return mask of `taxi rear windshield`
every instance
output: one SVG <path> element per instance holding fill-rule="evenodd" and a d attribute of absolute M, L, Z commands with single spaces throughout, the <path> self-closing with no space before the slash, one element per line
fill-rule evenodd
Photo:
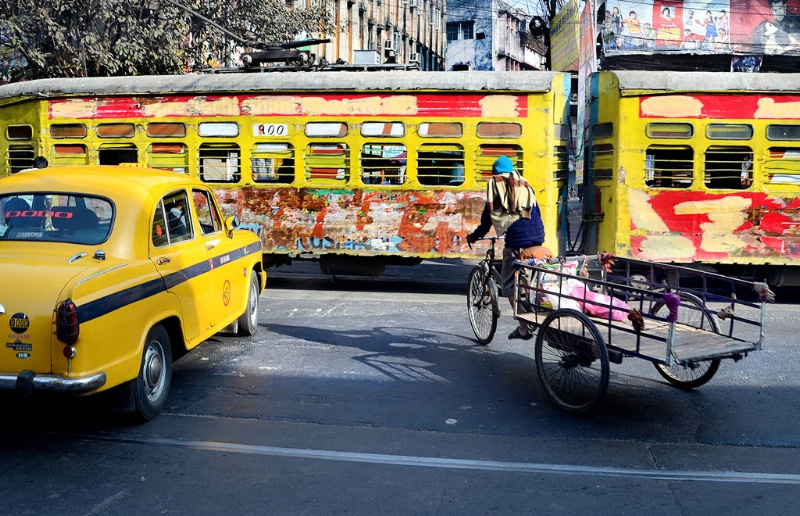
<path fill-rule="evenodd" d="M 38 192 L 27 194 L 9 194 L 0 196 L 0 206 L 2 210 L 2 225 L 0 225 L 0 240 L 56 242 L 90 245 L 100 244 L 106 240 L 110 234 L 113 217 L 113 207 L 110 201 L 102 198 L 72 194 Z"/>

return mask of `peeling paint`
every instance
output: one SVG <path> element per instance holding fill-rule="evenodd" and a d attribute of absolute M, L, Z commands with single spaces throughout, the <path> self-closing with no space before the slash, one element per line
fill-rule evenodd
<path fill-rule="evenodd" d="M 678 95 L 665 95 L 667 96 L 651 97 L 643 99 L 641 103 L 641 117 L 697 117 L 701 116 L 703 105 L 701 101 L 690 96 Z"/>
<path fill-rule="evenodd" d="M 193 117 L 198 116 L 348 116 L 482 117 L 528 117 L 528 97 L 524 95 L 504 95 L 456 92 L 451 94 L 422 93 L 405 95 L 399 94 L 331 94 L 327 95 L 313 94 L 206 96 L 165 95 L 161 97 L 117 97 L 100 100 L 93 98 L 61 99 L 49 101 L 49 119 L 71 118 L 76 119 Z"/>
<path fill-rule="evenodd" d="M 464 237 L 478 225 L 485 200 L 483 192 L 449 191 L 371 191 L 333 192 L 322 189 L 290 189 L 244 188 L 239 190 L 215 189 L 226 216 L 237 214 L 245 226 L 263 228 L 260 234 L 264 248 L 289 253 L 303 253 L 327 250 L 338 250 L 344 252 L 434 257 L 452 257 L 471 254 Z"/>
<path fill-rule="evenodd" d="M 739 263 L 744 258 L 781 263 L 790 263 L 800 257 L 800 200 L 796 197 L 787 198 L 770 196 L 762 192 L 745 192 L 734 194 L 718 194 L 699 191 L 673 191 L 650 194 L 641 190 L 629 190 L 631 254 L 638 258 L 659 261 L 714 261 L 724 263 Z"/>
<path fill-rule="evenodd" d="M 758 100 L 758 108 L 753 116 L 756 118 L 763 118 L 768 119 L 781 118 L 800 119 L 800 100 L 792 102 L 777 102 L 772 98 L 763 98 Z"/>

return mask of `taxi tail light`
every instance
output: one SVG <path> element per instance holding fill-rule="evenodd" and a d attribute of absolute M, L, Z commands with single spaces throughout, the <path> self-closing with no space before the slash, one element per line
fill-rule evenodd
<path fill-rule="evenodd" d="M 73 344 L 77 340 L 79 333 L 79 326 L 77 306 L 69 299 L 62 302 L 58 307 L 56 311 L 56 337 L 62 342 L 69 345 Z"/>

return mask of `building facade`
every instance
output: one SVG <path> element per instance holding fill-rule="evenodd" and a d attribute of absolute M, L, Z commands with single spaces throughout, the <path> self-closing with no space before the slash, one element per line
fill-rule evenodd
<path fill-rule="evenodd" d="M 317 57 L 324 57 L 328 63 L 342 62 L 352 64 L 417 64 L 421 70 L 444 70 L 445 52 L 445 38 L 446 0 L 330 0 L 329 5 L 336 24 L 344 30 L 327 36 L 333 41 L 318 46 L 316 51 Z M 310 4 L 312 0 L 287 0 L 288 4 L 302 7 Z"/>
<path fill-rule="evenodd" d="M 500 71 L 545 70 L 545 51 L 533 44 L 529 31 L 531 17 L 524 12 L 500 0 L 448 0 L 447 9 L 445 70 L 477 70 Z"/>

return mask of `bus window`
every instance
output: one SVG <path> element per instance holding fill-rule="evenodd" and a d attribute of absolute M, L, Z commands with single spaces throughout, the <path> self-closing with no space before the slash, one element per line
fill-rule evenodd
<path fill-rule="evenodd" d="M 8 140 L 31 140 L 33 136 L 33 130 L 31 126 L 23 125 L 18 125 L 14 126 L 9 126 L 7 129 L 6 136 Z"/>
<path fill-rule="evenodd" d="M 252 149 L 251 154 L 251 173 L 253 181 L 257 183 L 291 183 L 294 179 L 294 151 L 292 145 L 285 143 L 256 143 Z"/>
<path fill-rule="evenodd" d="M 793 148 L 787 147 L 773 147 L 768 150 L 768 156 L 763 165 L 764 180 L 767 187 L 791 185 L 800 185 L 800 147 Z"/>
<path fill-rule="evenodd" d="M 424 144 L 419 148 L 417 163 L 417 178 L 420 184 L 435 186 L 457 186 L 464 183 L 464 152 L 460 145 L 446 144 Z"/>
<path fill-rule="evenodd" d="M 800 125 L 771 124 L 767 126 L 767 139 L 772 140 L 782 140 L 795 141 L 800 140 Z"/>
<path fill-rule="evenodd" d="M 53 146 L 53 166 L 78 165 L 84 165 L 88 164 L 88 153 L 85 145 L 79 144 L 57 144 Z"/>
<path fill-rule="evenodd" d="M 8 168 L 10 173 L 13 174 L 25 169 L 32 168 L 34 165 L 35 154 L 32 146 L 12 145 L 8 149 Z"/>
<path fill-rule="evenodd" d="M 668 122 L 652 122 L 647 124 L 645 132 L 648 138 L 672 138 L 687 139 L 693 137 L 693 127 L 691 123 Z"/>
<path fill-rule="evenodd" d="M 305 150 L 305 178 L 311 182 L 318 183 L 345 183 L 349 178 L 349 172 L 350 168 L 348 147 L 344 144 L 332 144 L 312 143 Z"/>
<path fill-rule="evenodd" d="M 459 137 L 463 135 L 463 128 L 461 123 L 457 122 L 426 122 L 420 124 L 418 130 L 419 135 L 423 137 Z"/>
<path fill-rule="evenodd" d="M 672 188 L 681 189 L 690 187 L 693 180 L 693 151 L 691 147 L 685 146 L 651 146 L 646 150 L 644 168 L 644 179 L 646 186 L 654 188 Z"/>
<path fill-rule="evenodd" d="M 186 126 L 182 123 L 153 122 L 148 124 L 146 130 L 148 136 L 154 138 L 181 138 L 186 136 Z"/>
<path fill-rule="evenodd" d="M 136 146 L 131 144 L 103 144 L 98 150 L 98 163 L 101 165 L 117 165 L 121 163 L 138 163 L 138 150 Z"/>
<path fill-rule="evenodd" d="M 167 170 L 182 173 L 188 173 L 188 152 L 185 144 L 179 143 L 153 143 L 147 148 L 146 159 L 148 164 L 153 168 Z"/>
<path fill-rule="evenodd" d="M 237 122 L 201 122 L 198 126 L 198 135 L 202 137 L 235 137 L 239 135 L 239 127 Z"/>
<path fill-rule="evenodd" d="M 405 125 L 401 122 L 365 122 L 361 124 L 361 135 L 367 137 L 401 137 L 405 135 Z"/>
<path fill-rule="evenodd" d="M 53 138 L 84 138 L 87 134 L 87 127 L 82 124 L 52 124 L 50 128 L 50 133 Z"/>
<path fill-rule="evenodd" d="M 600 144 L 592 146 L 590 157 L 590 173 L 594 180 L 609 180 L 613 178 L 614 152 L 614 147 L 610 144 Z"/>
<path fill-rule="evenodd" d="M 591 129 L 593 138 L 597 139 L 608 138 L 613 137 L 613 123 L 608 123 L 594 124 Z"/>
<path fill-rule="evenodd" d="M 205 143 L 200 146 L 198 153 L 200 179 L 206 182 L 223 182 L 234 183 L 239 181 L 240 177 L 240 151 L 238 145 L 234 144 L 217 144 Z"/>
<path fill-rule="evenodd" d="M 748 140 L 752 139 L 754 132 L 753 127 L 749 124 L 737 124 L 715 123 L 710 123 L 706 128 L 706 134 L 707 138 L 721 140 L 719 139 L 738 140 Z"/>
<path fill-rule="evenodd" d="M 476 129 L 477 135 L 484 138 L 520 138 L 522 133 L 522 128 L 521 124 L 517 123 L 485 122 L 479 122 Z"/>
<path fill-rule="evenodd" d="M 347 135 L 349 131 L 347 123 L 331 122 L 308 122 L 305 127 L 305 134 L 309 137 L 343 137 Z"/>
<path fill-rule="evenodd" d="M 361 156 L 361 179 L 364 184 L 400 185 L 405 183 L 406 159 L 406 149 L 405 145 L 387 144 L 373 144 L 363 145 Z"/>
<path fill-rule="evenodd" d="M 556 146 L 553 150 L 556 163 L 555 164 L 555 168 L 553 172 L 553 179 L 556 181 L 567 181 L 569 173 L 569 154 L 566 146 Z"/>
<path fill-rule="evenodd" d="M 710 146 L 705 152 L 705 185 L 711 189 L 747 189 L 752 183 L 753 172 L 752 168 L 753 160 L 752 149 L 744 147 Z"/>
<path fill-rule="evenodd" d="M 522 167 L 522 151 L 521 147 L 514 145 L 490 145 L 482 145 L 478 148 L 475 161 L 475 181 L 483 185 L 492 175 L 492 167 L 495 161 L 499 156 L 503 155 L 507 156 L 511 160 L 515 170 L 524 176 L 524 171 Z"/>
<path fill-rule="evenodd" d="M 134 124 L 128 123 L 116 123 L 112 124 L 99 124 L 96 129 L 98 138 L 132 138 L 135 134 L 135 128 Z"/>

